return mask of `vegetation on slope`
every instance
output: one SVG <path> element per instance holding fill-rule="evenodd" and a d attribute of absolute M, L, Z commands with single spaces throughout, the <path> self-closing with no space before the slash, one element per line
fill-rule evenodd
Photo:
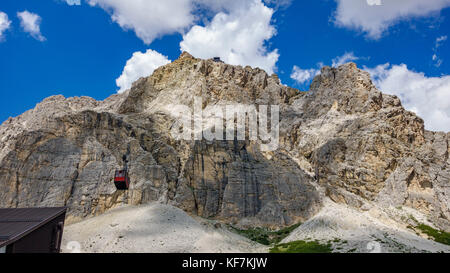
<path fill-rule="evenodd" d="M 419 224 L 416 228 L 417 228 L 427 235 L 431 237 L 437 242 L 448 245 L 450 245 L 450 233 L 443 231 L 437 230 L 427 225 L 423 224 Z"/>
<path fill-rule="evenodd" d="M 264 245 L 270 245 L 274 246 L 270 249 L 270 253 L 332 253 L 332 245 L 330 240 L 327 244 L 322 244 L 317 241 L 302 241 L 302 240 L 279 244 L 282 240 L 288 236 L 291 232 L 301 225 L 300 223 L 294 225 L 281 229 L 277 231 L 272 231 L 268 229 L 264 228 L 256 228 L 245 230 L 243 230 L 232 227 L 233 230 L 239 234 L 252 240 Z"/>
<path fill-rule="evenodd" d="M 425 224 L 421 223 L 411 215 L 409 217 L 415 224 L 414 226 L 410 225 L 407 227 L 413 230 L 420 236 L 420 234 L 416 231 L 418 230 L 427 235 L 436 242 L 448 245 L 450 245 L 450 233 L 440 230 L 435 229 L 432 227 Z"/>
<path fill-rule="evenodd" d="M 277 244 L 291 233 L 295 229 L 301 225 L 301 223 L 297 223 L 297 224 L 281 229 L 277 231 L 272 231 L 268 229 L 264 228 L 256 228 L 245 230 L 243 230 L 232 227 L 233 230 L 239 234 L 252 240 L 264 245 L 268 245 Z"/>
<path fill-rule="evenodd" d="M 322 244 L 317 241 L 305 241 L 299 240 L 301 241 L 295 241 L 287 243 L 279 244 L 270 249 L 270 253 L 331 253 L 332 251 L 332 245 L 329 241 L 327 244 Z"/>

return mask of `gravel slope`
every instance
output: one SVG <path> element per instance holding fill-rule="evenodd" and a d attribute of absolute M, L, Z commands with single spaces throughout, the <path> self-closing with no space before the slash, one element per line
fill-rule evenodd
<path fill-rule="evenodd" d="M 62 252 L 81 252 L 98 253 L 105 252 L 140 253 L 144 252 L 159 253 L 186 253 L 267 252 L 270 248 L 251 241 L 246 238 L 234 233 L 210 220 L 197 217 L 193 218 L 180 209 L 175 207 L 158 203 L 153 203 L 137 207 L 129 206 L 112 210 L 102 215 L 85 220 L 65 227 Z M 427 220 L 426 216 L 410 208 L 381 208 L 367 204 L 364 209 L 360 210 L 336 203 L 325 197 L 323 209 L 316 215 L 296 229 L 282 241 L 283 243 L 299 240 L 317 240 L 323 243 L 332 242 L 334 252 L 450 252 L 450 247 L 421 237 L 406 227 L 408 223 L 407 218 L 411 216 L 423 223 L 431 225 Z"/>
<path fill-rule="evenodd" d="M 419 212 L 407 207 L 397 208 L 382 208 L 375 206 L 366 205 L 365 209 L 359 210 L 340 204 L 335 203 L 325 197 L 323 209 L 316 215 L 300 226 L 281 242 L 285 243 L 298 240 L 316 240 L 325 243 L 335 240 L 332 244 L 335 252 L 408 252 L 450 252 L 450 246 L 442 244 L 420 237 L 411 230 L 407 228 L 409 217 L 413 217 L 423 223 L 430 225 L 425 216 Z"/>
<path fill-rule="evenodd" d="M 96 253 L 103 252 L 140 253 L 144 252 L 159 253 L 196 253 L 215 252 L 219 253 L 228 252 L 266 252 L 267 248 L 229 231 L 221 227 L 214 227 L 214 222 L 197 218 L 193 218 L 181 210 L 172 206 L 155 203 L 137 207 L 132 206 L 115 209 L 97 217 L 91 218 L 65 227 L 62 248 L 62 252 L 83 252 Z"/>

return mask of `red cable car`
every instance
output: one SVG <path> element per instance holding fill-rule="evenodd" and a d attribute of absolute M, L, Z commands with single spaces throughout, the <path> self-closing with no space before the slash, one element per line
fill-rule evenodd
<path fill-rule="evenodd" d="M 128 190 L 129 188 L 129 179 L 127 170 L 126 169 L 124 170 L 116 170 L 115 174 L 114 183 L 116 187 L 117 190 Z"/>

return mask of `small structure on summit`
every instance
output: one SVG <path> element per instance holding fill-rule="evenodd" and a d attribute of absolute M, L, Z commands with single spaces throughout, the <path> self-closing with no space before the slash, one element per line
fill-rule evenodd
<path fill-rule="evenodd" d="M 216 62 L 224 63 L 221 59 L 220 57 L 215 57 L 214 56 L 213 61 Z"/>

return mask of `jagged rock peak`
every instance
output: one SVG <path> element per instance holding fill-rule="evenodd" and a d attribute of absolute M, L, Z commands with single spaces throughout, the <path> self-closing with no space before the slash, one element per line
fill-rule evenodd
<path fill-rule="evenodd" d="M 194 96 L 201 97 L 205 105 L 214 104 L 220 102 L 230 102 L 246 104 L 277 104 L 289 102 L 290 99 L 299 94 L 298 90 L 282 85 L 276 75 L 269 76 L 264 70 L 247 66 L 232 65 L 220 62 L 216 62 L 211 59 L 206 60 L 196 58 L 184 51 L 178 59 L 155 70 L 153 74 L 134 83 L 126 99 L 119 109 L 119 114 L 136 113 L 153 109 L 153 111 L 159 110 L 158 106 L 170 104 L 178 104 L 191 105 L 193 100 Z"/>
<path fill-rule="evenodd" d="M 314 78 L 311 86 L 311 90 L 317 90 L 315 89 L 330 87 L 332 84 L 334 88 L 335 87 L 345 85 L 354 84 L 348 87 L 358 87 L 357 84 L 362 85 L 366 91 L 370 91 L 370 89 L 376 89 L 372 82 L 370 74 L 367 72 L 358 68 L 356 64 L 352 62 L 350 62 L 336 67 L 325 66 L 321 68 L 321 73 Z"/>
<path fill-rule="evenodd" d="M 189 52 L 185 51 L 183 51 L 180 55 L 178 59 L 195 59 Z"/>

